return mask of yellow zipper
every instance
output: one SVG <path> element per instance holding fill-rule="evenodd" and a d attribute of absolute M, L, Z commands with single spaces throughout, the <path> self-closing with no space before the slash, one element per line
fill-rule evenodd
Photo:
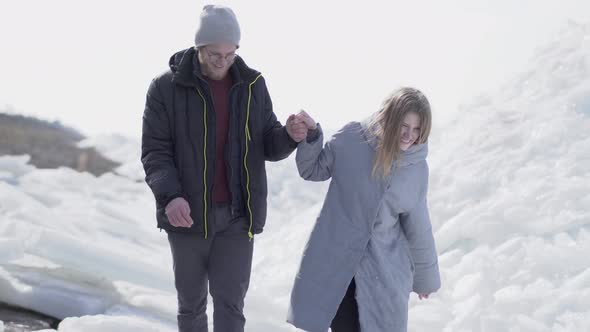
<path fill-rule="evenodd" d="M 250 109 L 251 100 L 252 92 L 252 85 L 262 76 L 261 74 L 256 77 L 254 81 L 249 84 L 249 91 L 247 109 L 246 121 L 245 125 L 246 147 L 244 157 L 244 166 L 246 173 L 246 180 L 247 202 L 247 206 L 249 214 L 249 228 L 248 235 L 251 241 L 253 237 L 252 231 L 253 221 L 251 205 L 250 204 L 251 196 L 249 188 L 250 180 L 249 175 L 249 171 L 247 165 L 247 157 L 249 149 L 249 143 L 247 143 L 251 141 L 251 136 L 248 124 L 249 123 Z"/>
<path fill-rule="evenodd" d="M 206 100 L 200 90 L 197 87 L 197 91 L 203 101 L 203 110 L 204 108 L 203 114 L 204 134 L 204 138 L 203 142 L 204 146 L 203 150 L 204 162 L 203 180 L 204 186 L 203 198 L 204 206 L 204 237 L 206 240 L 208 236 L 207 215 L 207 190 L 208 192 L 207 183 L 207 178 L 206 174 L 207 170 L 207 134 L 208 130 L 207 125 L 207 107 Z"/>

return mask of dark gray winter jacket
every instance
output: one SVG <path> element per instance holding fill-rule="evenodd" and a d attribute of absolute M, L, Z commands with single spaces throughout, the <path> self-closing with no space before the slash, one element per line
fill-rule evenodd
<path fill-rule="evenodd" d="M 146 181 L 155 195 L 158 227 L 170 231 L 203 233 L 206 238 L 208 231 L 208 220 L 212 205 L 211 198 L 215 167 L 215 113 L 208 83 L 201 74 L 196 49 L 190 48 L 173 55 L 169 61 L 170 69 L 154 79 L 149 87 L 143 119 L 142 146 L 142 161 L 146 175 Z M 297 146 L 277 119 L 272 108 L 272 103 L 263 77 L 259 72 L 248 67 L 238 55 L 230 71 L 234 83 L 229 94 L 229 130 L 225 156 L 233 217 L 245 216 L 249 224 L 249 236 L 262 232 L 267 213 L 267 185 L 265 161 L 276 161 L 286 158 Z M 184 197 L 189 202 L 194 223 L 191 228 L 176 228 L 170 224 L 165 214 L 165 205 L 176 197 Z"/>

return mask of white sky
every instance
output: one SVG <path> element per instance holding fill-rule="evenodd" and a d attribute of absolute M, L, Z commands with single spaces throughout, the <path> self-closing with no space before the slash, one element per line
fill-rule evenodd
<path fill-rule="evenodd" d="M 388 92 L 402 85 L 411 85 L 424 90 L 433 105 L 436 124 L 444 123 L 461 102 L 467 102 L 476 94 L 495 88 L 521 70 L 537 47 L 552 39 L 569 19 L 584 23 L 590 21 L 590 0 L 532 1 L 484 0 L 426 1 L 269 1 L 249 0 L 212 2 L 228 4 L 235 10 L 242 29 L 241 54 L 247 63 L 265 74 L 278 118 L 284 121 L 289 114 L 304 108 L 326 127 L 336 128 L 348 121 L 362 118 L 374 111 Z M 0 108 L 52 120 L 57 119 L 90 135 L 116 132 L 139 137 L 146 90 L 153 76 L 167 69 L 168 57 L 176 51 L 191 46 L 198 16 L 203 5 L 212 1 L 41 1 L 20 0 L 0 2 Z"/>

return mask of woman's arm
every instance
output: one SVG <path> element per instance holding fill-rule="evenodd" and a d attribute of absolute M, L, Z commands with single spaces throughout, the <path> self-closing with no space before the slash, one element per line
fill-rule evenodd
<path fill-rule="evenodd" d="M 331 142 L 327 142 L 323 147 L 323 132 L 320 125 L 317 123 L 317 128 L 309 132 L 308 137 L 298 144 L 296 159 L 297 166 L 300 176 L 306 180 L 313 181 L 323 181 L 329 179 L 331 176 L 334 163 L 334 153 L 332 147 Z"/>
<path fill-rule="evenodd" d="M 413 285 L 413 291 L 422 295 L 426 295 L 437 291 L 441 286 L 436 248 L 432 231 L 426 197 L 425 197 L 408 213 L 402 214 L 400 220 L 401 224 L 409 243 L 411 255 L 415 266 Z"/>

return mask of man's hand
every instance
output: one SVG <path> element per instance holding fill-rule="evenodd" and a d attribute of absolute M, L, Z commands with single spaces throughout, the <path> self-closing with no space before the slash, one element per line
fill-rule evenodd
<path fill-rule="evenodd" d="M 166 214 L 171 224 L 176 227 L 184 227 L 188 228 L 192 226 L 193 222 L 192 218 L 190 216 L 190 207 L 188 203 L 185 199 L 181 197 L 177 197 L 172 200 L 168 204 L 165 209 Z"/>
<path fill-rule="evenodd" d="M 294 141 L 298 143 L 307 137 L 307 133 L 308 129 L 306 124 L 298 116 L 291 114 L 287 120 L 286 125 L 286 129 L 288 134 Z"/>
<path fill-rule="evenodd" d="M 425 293 L 427 294 L 420 294 L 419 292 L 418 296 L 419 294 L 419 298 L 420 300 L 427 299 L 429 298 L 429 294 Z"/>

